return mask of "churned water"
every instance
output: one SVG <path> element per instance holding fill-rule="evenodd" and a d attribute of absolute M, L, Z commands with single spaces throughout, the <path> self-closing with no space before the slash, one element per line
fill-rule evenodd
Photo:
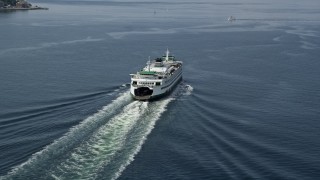
<path fill-rule="evenodd" d="M 249 0 L 239 2 L 234 0 L 226 1 L 211 0 L 135 1 L 128 0 L 98 1 L 39 0 L 31 4 L 50 8 L 50 10 L 5 12 L 0 12 L 0 179 L 318 179 L 320 175 L 320 80 L 320 15 L 319 2 L 315 0 L 299 1 L 293 0 L 260 2 Z M 166 47 L 184 63 L 183 80 L 173 93 L 167 97 L 153 102 L 132 101 L 129 92 L 130 74 L 140 70 L 145 64 L 149 56 L 155 58 L 164 54 Z M 235 21 L 226 21 L 230 15 L 236 17 Z"/>

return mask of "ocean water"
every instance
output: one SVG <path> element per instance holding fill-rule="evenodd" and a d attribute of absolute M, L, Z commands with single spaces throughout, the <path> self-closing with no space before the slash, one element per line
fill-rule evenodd
<path fill-rule="evenodd" d="M 143 0 L 139 1 L 127 0 L 100 1 L 37 0 L 31 3 L 49 8 L 49 10 L 23 11 L 0 13 L 0 179 L 194 179 L 320 179 L 320 174 L 320 70 L 320 3 L 315 0 L 254 1 L 218 0 Z M 183 80 L 172 94 L 165 98 L 152 102 L 132 101 L 129 92 L 130 74 L 144 67 L 149 55 L 154 58 L 164 54 L 166 47 L 184 63 Z M 226 19 L 231 15 L 237 18 L 231 22 Z"/>

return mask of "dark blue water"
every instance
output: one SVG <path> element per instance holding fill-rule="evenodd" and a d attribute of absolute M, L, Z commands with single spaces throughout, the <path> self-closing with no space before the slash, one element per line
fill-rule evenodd
<path fill-rule="evenodd" d="M 259 2 L 251 0 L 241 1 L 196 0 L 150 1 L 51 1 L 31 2 L 39 6 L 50 7 L 48 11 L 23 11 L 0 13 L 0 179 L 319 179 L 320 175 L 320 80 L 320 17 L 319 2 L 315 0 L 299 1 L 294 0 Z M 129 94 L 129 74 L 137 71 L 144 66 L 149 56 L 153 58 L 163 54 L 167 47 L 184 63 L 183 81 L 170 96 L 155 102 L 132 101 Z M 238 19 L 232 22 L 226 20 L 231 14 Z"/>

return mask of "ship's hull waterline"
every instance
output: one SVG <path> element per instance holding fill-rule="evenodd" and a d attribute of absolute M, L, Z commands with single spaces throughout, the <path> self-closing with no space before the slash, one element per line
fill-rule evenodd
<path fill-rule="evenodd" d="M 162 98 L 170 94 L 182 80 L 182 76 L 180 76 L 174 83 L 170 88 L 166 89 L 167 90 L 160 93 L 150 95 L 142 96 L 138 96 L 131 92 L 131 94 L 132 98 L 137 100 L 144 101 L 149 100 L 147 101 L 156 100 Z"/>

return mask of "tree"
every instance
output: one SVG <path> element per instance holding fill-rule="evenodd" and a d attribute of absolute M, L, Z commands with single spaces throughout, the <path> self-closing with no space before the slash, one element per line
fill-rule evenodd
<path fill-rule="evenodd" d="M 3 1 L 5 5 L 8 5 L 15 6 L 17 2 L 16 0 L 0 0 L 1 1 Z"/>

